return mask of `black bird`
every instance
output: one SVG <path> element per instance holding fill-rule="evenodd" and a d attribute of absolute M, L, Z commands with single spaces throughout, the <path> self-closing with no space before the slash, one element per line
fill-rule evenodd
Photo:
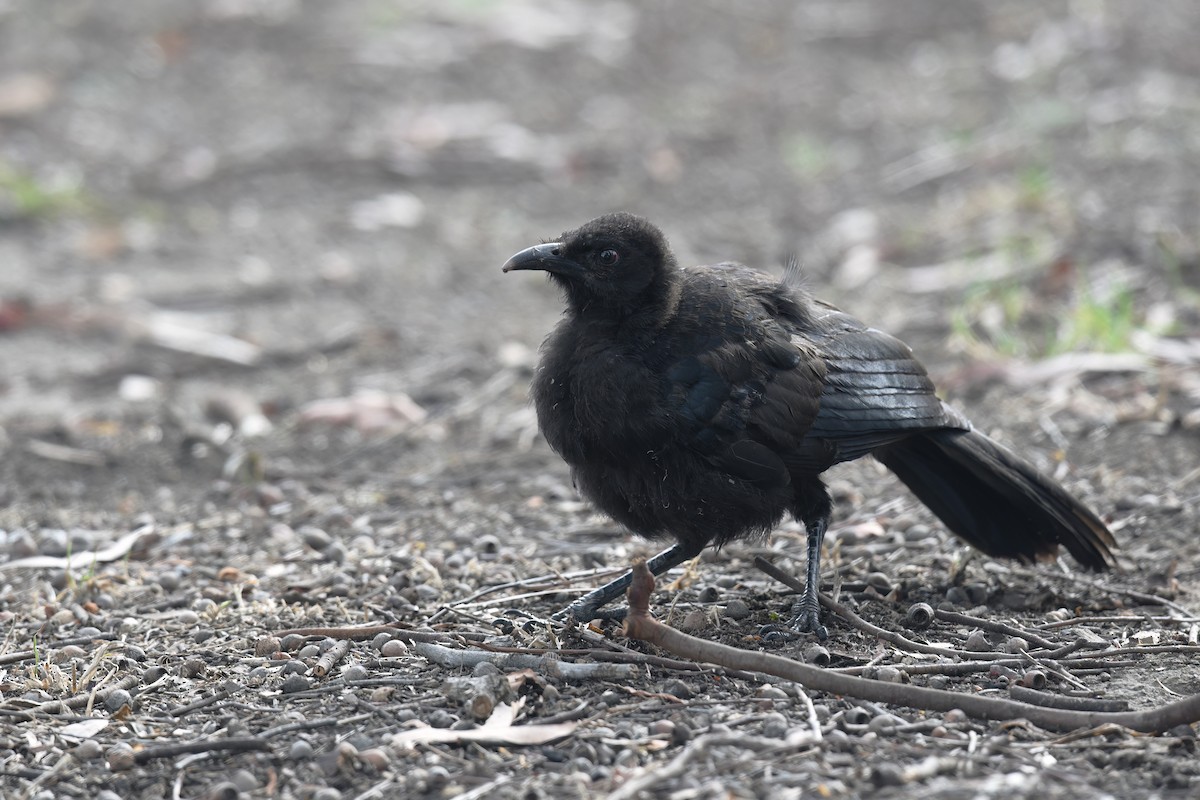
<path fill-rule="evenodd" d="M 820 545 L 831 518 L 832 502 L 820 475 L 834 464 L 872 454 L 898 476 L 954 533 L 989 555 L 1030 561 L 1054 557 L 1061 543 L 1083 566 L 1099 570 L 1113 566 L 1114 539 L 1099 518 L 1031 464 L 976 430 L 959 412 L 940 401 L 926 372 L 907 345 L 804 293 L 790 268 L 783 282 L 733 262 L 679 269 L 662 233 L 645 219 L 622 213 L 599 217 L 549 243 L 535 245 L 512 256 L 503 270 L 543 270 L 566 294 L 566 315 L 546 341 L 532 388 L 540 428 L 552 448 L 570 465 L 577 488 L 603 511 L 641 536 L 674 537 L 676 543 L 649 561 L 656 575 L 698 554 L 704 547 L 768 533 L 788 511 L 805 525 L 807 533 L 807 589 L 795 604 L 793 627 L 825 637 L 818 600 Z M 562 613 L 584 620 L 625 590 L 628 574 L 571 603 Z"/>

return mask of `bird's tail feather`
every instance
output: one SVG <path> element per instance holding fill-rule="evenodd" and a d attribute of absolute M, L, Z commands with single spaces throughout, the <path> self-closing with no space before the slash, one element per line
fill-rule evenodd
<path fill-rule="evenodd" d="M 915 435 L 874 451 L 877 458 L 897 475 L 953 532 L 987 554 L 1029 560 L 1054 557 L 1060 543 L 1084 566 L 1100 571 L 1115 565 L 1113 536 L 1101 520 L 1054 481 L 1019 456 L 976 431 L 942 430 Z"/>

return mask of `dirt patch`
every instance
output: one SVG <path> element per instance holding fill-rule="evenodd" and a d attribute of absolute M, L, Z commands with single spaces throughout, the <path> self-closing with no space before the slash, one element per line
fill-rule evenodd
<path fill-rule="evenodd" d="M 649 549 L 577 500 L 565 468 L 540 440 L 526 397 L 537 345 L 562 308 L 552 287 L 498 270 L 510 253 L 610 209 L 654 218 L 686 262 L 734 258 L 772 271 L 798 254 L 815 293 L 913 344 L 950 398 L 980 426 L 1048 469 L 1113 523 L 1126 571 L 1100 577 L 992 562 L 965 549 L 875 463 L 852 463 L 830 474 L 839 505 L 826 563 L 827 587 L 866 621 L 924 643 L 1012 652 L 1004 670 L 961 672 L 830 618 L 830 667 L 973 694 L 1006 695 L 1010 683 L 1046 677 L 1046 690 L 1154 706 L 1197 691 L 1195 598 L 1200 574 L 1197 174 L 1197 6 L 1057 3 L 760 3 L 734 14 L 720 3 L 310 3 L 245 0 L 45 4 L 0 2 L 0 365 L 0 615 L 9 631 L 0 664 L 0 786 L 6 796 L 622 797 L 858 796 L 1192 796 L 1198 779 L 1191 728 L 1145 737 L 1105 728 L 1082 737 L 813 693 L 817 743 L 802 689 L 776 679 L 680 663 L 621 637 L 615 626 L 566 630 L 545 620 L 573 596 Z M 805 659 L 808 644 L 767 635 L 791 598 L 752 564 L 761 554 L 798 573 L 804 536 L 786 525 L 770 540 L 707 553 L 654 599 L 660 617 L 714 641 Z M 474 731 L 493 710 L 519 707 L 516 726 L 497 716 L 495 741 L 408 741 L 406 731 Z M 905 615 L 919 601 L 979 619 L 912 630 Z M 996 621 L 1076 651 L 1054 658 L 981 626 Z M 453 664 L 439 647 L 490 656 L 484 666 Z M 395 625 L 350 640 L 345 625 Z"/>

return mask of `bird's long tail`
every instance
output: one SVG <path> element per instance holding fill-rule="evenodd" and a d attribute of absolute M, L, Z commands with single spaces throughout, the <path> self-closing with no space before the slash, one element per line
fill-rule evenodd
<path fill-rule="evenodd" d="M 894 473 L 956 534 L 989 555 L 1011 557 L 1026 561 L 1054 557 L 1060 543 L 1084 566 L 1100 571 L 1116 565 L 1112 550 L 1116 544 L 1109 530 L 1096 515 L 1065 491 L 1060 485 L 1013 452 L 976 431 L 942 430 L 915 435 L 874 451 L 877 458 Z"/>

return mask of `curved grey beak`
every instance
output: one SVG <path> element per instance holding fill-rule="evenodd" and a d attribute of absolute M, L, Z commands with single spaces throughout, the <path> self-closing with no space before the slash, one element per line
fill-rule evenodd
<path fill-rule="evenodd" d="M 502 268 L 504 272 L 516 270 L 541 270 L 558 274 L 566 274 L 577 273 L 580 269 L 580 265 L 575 261 L 561 256 L 563 245 L 557 241 L 533 246 L 519 252 L 506 261 Z"/>

